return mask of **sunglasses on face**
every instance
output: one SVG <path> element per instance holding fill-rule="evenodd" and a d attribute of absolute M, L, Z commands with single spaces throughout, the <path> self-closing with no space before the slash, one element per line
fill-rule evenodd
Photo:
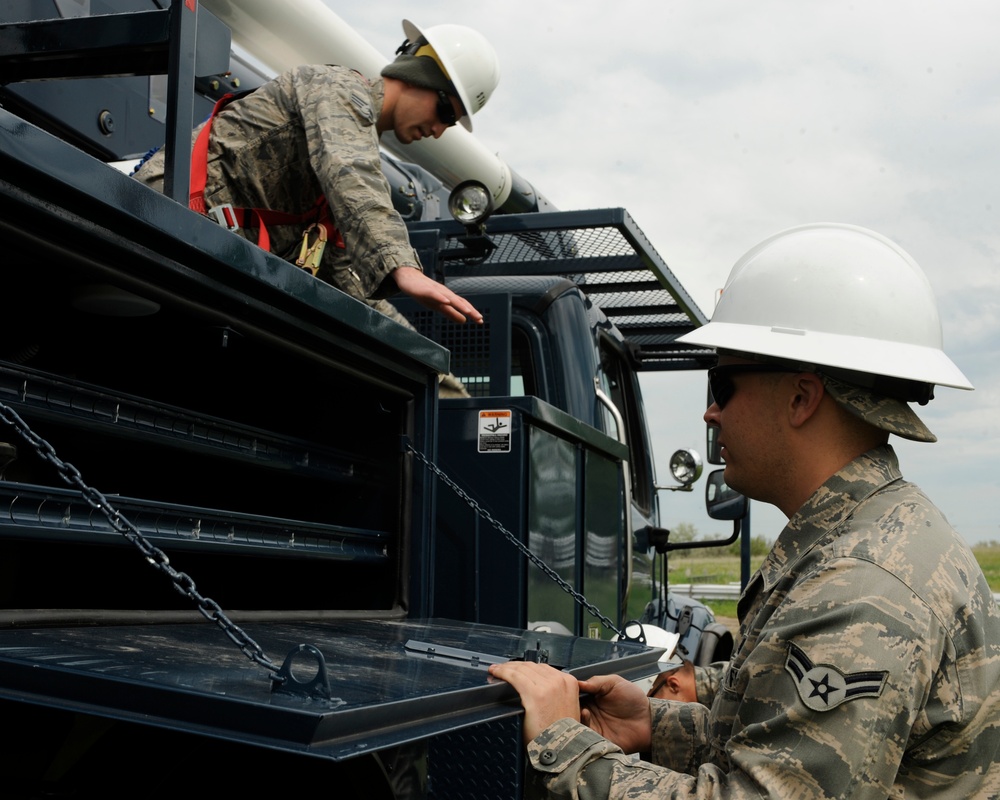
<path fill-rule="evenodd" d="M 457 122 L 457 118 L 453 104 L 449 95 L 443 91 L 438 90 L 438 100 L 436 108 L 436 113 L 438 118 L 441 123 L 448 127 L 454 126 Z"/>
<path fill-rule="evenodd" d="M 722 410 L 735 394 L 736 389 L 733 377 L 740 374 L 757 373 L 795 373 L 803 371 L 801 370 L 769 364 L 735 364 L 712 367 L 708 371 L 708 379 L 713 398 L 716 404 Z"/>

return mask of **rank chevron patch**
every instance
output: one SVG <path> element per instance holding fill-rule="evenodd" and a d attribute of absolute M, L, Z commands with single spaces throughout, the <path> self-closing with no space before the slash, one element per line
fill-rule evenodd
<path fill-rule="evenodd" d="M 834 666 L 825 664 L 816 665 L 809 658 L 804 651 L 793 643 L 789 643 L 785 666 L 786 671 L 792 676 L 801 699 L 808 708 L 817 711 L 828 711 L 845 702 L 862 697 L 878 697 L 883 689 L 888 675 L 888 671 L 863 671 L 846 675 Z"/>

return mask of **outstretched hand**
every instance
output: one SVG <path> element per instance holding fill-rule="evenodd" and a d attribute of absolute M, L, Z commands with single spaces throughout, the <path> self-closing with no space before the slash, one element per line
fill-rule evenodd
<path fill-rule="evenodd" d="M 618 675 L 596 676 L 588 680 L 579 682 L 579 689 L 592 695 L 584 703 L 581 713 L 581 721 L 607 739 L 619 746 L 625 753 L 648 752 L 651 746 L 652 734 L 651 712 L 648 699 L 642 689 Z"/>
<path fill-rule="evenodd" d="M 483 323 L 483 316 L 471 303 L 414 267 L 400 267 L 391 272 L 399 290 L 416 300 L 427 308 L 440 313 L 453 320 L 462 323 L 469 319 L 479 324 Z"/>

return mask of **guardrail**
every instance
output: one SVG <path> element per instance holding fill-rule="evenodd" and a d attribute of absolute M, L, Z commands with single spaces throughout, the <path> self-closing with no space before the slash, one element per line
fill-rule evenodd
<path fill-rule="evenodd" d="M 671 583 L 668 588 L 671 594 L 688 596 L 700 600 L 737 600 L 742 592 L 739 583 L 720 584 L 698 583 L 689 583 L 685 584 Z"/>

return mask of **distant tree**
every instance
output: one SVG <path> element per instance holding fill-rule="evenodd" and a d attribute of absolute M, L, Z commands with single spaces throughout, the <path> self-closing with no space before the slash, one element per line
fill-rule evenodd
<path fill-rule="evenodd" d="M 698 531 L 692 523 L 681 522 L 670 529 L 669 543 L 673 545 L 696 541 L 699 537 Z M 669 555 L 680 557 L 691 555 L 692 551 L 689 549 L 681 549 L 679 550 L 671 550 Z"/>
<path fill-rule="evenodd" d="M 761 535 L 751 536 L 750 545 L 751 556 L 757 557 L 766 555 L 772 547 L 773 541 Z M 741 542 L 738 540 L 726 548 L 726 554 L 739 556 L 741 551 Z"/>

